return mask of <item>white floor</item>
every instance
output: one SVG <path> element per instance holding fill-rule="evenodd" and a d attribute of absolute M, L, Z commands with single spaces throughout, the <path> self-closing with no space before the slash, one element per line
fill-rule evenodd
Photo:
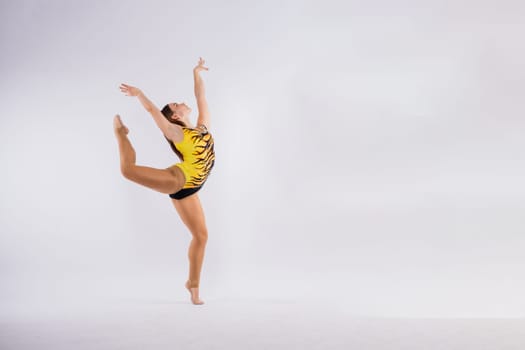
<path fill-rule="evenodd" d="M 429 349 L 522 350 L 525 345 L 525 319 L 419 319 L 369 318 L 340 311 L 335 303 L 299 301 L 271 298 L 219 299 L 207 298 L 204 306 L 194 306 L 182 298 L 142 298 L 89 301 L 82 305 L 77 304 L 51 303 L 44 306 L 11 305 L 0 312 L 0 350 L 48 349 L 235 349 L 341 349 L 392 350 Z"/>

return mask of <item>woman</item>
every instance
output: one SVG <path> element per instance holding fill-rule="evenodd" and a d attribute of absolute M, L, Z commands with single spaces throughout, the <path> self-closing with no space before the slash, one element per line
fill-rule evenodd
<path fill-rule="evenodd" d="M 207 229 L 203 210 L 197 193 L 205 182 L 214 164 L 215 159 L 213 138 L 209 132 L 210 124 L 210 119 L 203 82 L 200 76 L 200 71 L 209 69 L 203 66 L 205 62 L 201 57 L 198 64 L 193 70 L 194 82 L 194 89 L 199 113 L 196 127 L 192 127 L 188 118 L 191 110 L 185 103 L 168 103 L 161 111 L 146 97 L 140 89 L 121 83 L 120 90 L 128 96 L 135 96 L 151 115 L 169 143 L 171 147 L 182 161 L 165 169 L 158 169 L 136 165 L 136 154 L 127 136 L 129 130 L 122 122 L 119 115 L 114 116 L 114 130 L 119 144 L 121 171 L 125 178 L 152 189 L 169 195 L 182 221 L 188 228 L 192 235 L 188 253 L 189 263 L 189 279 L 184 286 L 189 290 L 193 304 L 200 305 L 204 303 L 199 297 L 199 286 L 200 276 L 207 240 Z"/>

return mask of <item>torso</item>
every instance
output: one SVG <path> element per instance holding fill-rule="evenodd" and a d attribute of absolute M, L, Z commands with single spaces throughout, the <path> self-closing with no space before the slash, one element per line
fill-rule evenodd
<path fill-rule="evenodd" d="M 177 164 L 184 170 L 186 177 L 186 182 L 185 187 L 196 187 L 202 185 L 206 180 L 210 172 L 214 165 L 215 160 L 214 145 L 214 140 L 211 134 L 203 127 L 191 128 L 181 127 L 183 134 L 183 138 L 177 142 L 173 142 L 176 149 L 181 153 L 183 158 L 182 163 Z"/>

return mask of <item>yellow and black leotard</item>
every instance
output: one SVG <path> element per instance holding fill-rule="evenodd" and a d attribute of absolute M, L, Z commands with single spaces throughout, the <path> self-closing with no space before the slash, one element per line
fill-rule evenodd
<path fill-rule="evenodd" d="M 181 169 L 186 177 L 186 181 L 182 189 L 178 192 L 170 194 L 170 198 L 181 199 L 198 191 L 203 185 L 207 179 L 213 166 L 215 161 L 214 144 L 214 140 L 212 136 L 208 131 L 204 125 L 200 125 L 196 128 L 190 128 L 182 127 L 184 136 L 182 141 L 176 143 L 170 142 L 170 144 L 177 152 L 182 161 L 174 165 Z"/>

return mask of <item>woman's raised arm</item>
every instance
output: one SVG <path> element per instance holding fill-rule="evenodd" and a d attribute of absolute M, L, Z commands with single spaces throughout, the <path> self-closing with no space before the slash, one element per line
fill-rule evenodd
<path fill-rule="evenodd" d="M 121 84 L 120 90 L 128 96 L 133 96 L 137 97 L 143 106 L 151 115 L 159 128 L 168 139 L 172 140 L 178 137 L 182 132 L 178 126 L 169 122 L 162 114 L 158 108 L 146 96 L 139 88 L 135 87 L 125 84 Z"/>
<path fill-rule="evenodd" d="M 205 92 L 203 80 L 200 76 L 200 71 L 204 70 L 208 71 L 209 69 L 203 66 L 205 62 L 201 57 L 198 64 L 193 70 L 194 82 L 194 90 L 197 102 L 198 111 L 199 115 L 198 114 L 197 126 L 204 125 L 208 130 L 210 127 L 210 114 L 208 108 L 207 102 L 205 96 Z"/>

